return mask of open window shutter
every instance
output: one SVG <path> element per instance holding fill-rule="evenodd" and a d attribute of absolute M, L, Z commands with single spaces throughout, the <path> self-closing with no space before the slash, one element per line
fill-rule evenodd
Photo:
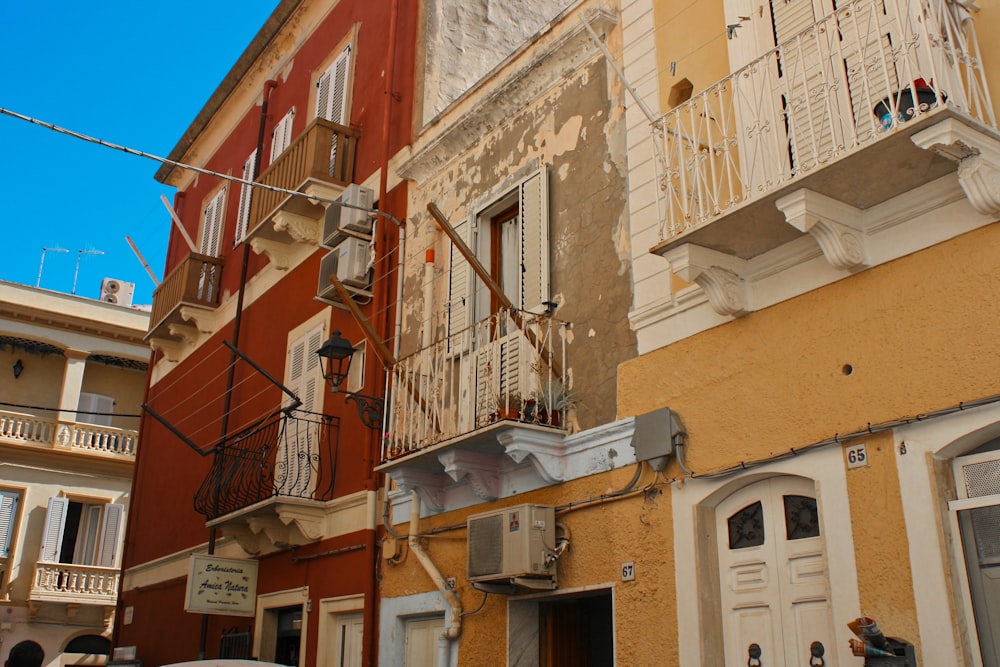
<path fill-rule="evenodd" d="M 252 187 L 245 183 L 241 185 L 237 229 L 235 243 L 241 242 L 247 235 L 251 209 Z M 257 156 L 256 148 L 247 159 L 243 168 L 242 179 L 246 181 L 251 181 L 253 180 Z"/>
<path fill-rule="evenodd" d="M 215 257 L 219 256 L 220 248 L 220 240 L 222 229 L 225 193 L 225 188 L 222 188 L 209 202 L 205 208 L 201 244 L 201 254 Z"/>
<path fill-rule="evenodd" d="M 303 402 L 302 409 L 311 412 L 318 412 L 321 405 L 320 399 L 323 386 L 322 367 L 320 358 L 315 352 L 322 346 L 324 331 L 323 327 L 318 327 L 305 336 L 304 349 L 305 363 L 302 394 L 300 396 Z"/>
<path fill-rule="evenodd" d="M 346 116 L 347 87 L 351 50 L 349 45 L 321 75 L 318 82 L 317 106 L 316 115 L 320 117 L 338 124 L 345 124 Z"/>
<path fill-rule="evenodd" d="M 69 503 L 68 499 L 64 497 L 53 497 L 49 499 L 39 560 L 43 562 L 58 562 L 65 524 L 65 519 Z"/>
<path fill-rule="evenodd" d="M 0 558 L 8 558 L 10 554 L 10 548 L 13 537 L 13 531 L 15 519 L 17 515 L 18 495 L 11 492 L 0 492 Z"/>
<path fill-rule="evenodd" d="M 522 261 L 521 284 L 520 294 L 515 298 L 515 305 L 525 310 L 538 313 L 544 311 L 543 302 L 550 300 L 549 267 L 549 230 L 547 169 L 544 165 L 541 170 L 532 175 L 520 184 L 521 251 Z"/>
<path fill-rule="evenodd" d="M 447 307 L 448 325 L 448 335 L 450 339 L 470 324 L 470 291 L 469 287 L 471 267 L 465 258 L 453 244 L 450 247 L 450 254 L 449 291 Z M 457 234 L 468 242 L 470 223 L 466 220 L 455 225 L 455 230 Z"/>
<path fill-rule="evenodd" d="M 288 366 L 286 373 L 286 382 L 287 386 L 297 397 L 303 401 L 303 407 L 305 406 L 304 387 L 303 381 L 305 368 L 305 339 L 301 338 L 293 341 L 289 349 Z"/>
<path fill-rule="evenodd" d="M 282 118 L 275 127 L 272 134 L 272 139 L 269 163 L 273 163 L 276 158 L 290 145 L 292 134 L 292 127 L 294 115 L 294 108 L 288 111 Z"/>
<path fill-rule="evenodd" d="M 106 504 L 104 514 L 100 540 L 100 546 L 97 564 L 102 567 L 114 567 L 117 551 L 117 547 L 122 526 L 124 513 L 124 505 L 118 504 Z"/>

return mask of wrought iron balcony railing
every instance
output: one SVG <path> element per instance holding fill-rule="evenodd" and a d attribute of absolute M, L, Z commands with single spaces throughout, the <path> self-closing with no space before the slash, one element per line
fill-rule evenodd
<path fill-rule="evenodd" d="M 888 137 L 911 120 L 947 108 L 988 126 L 997 126 L 969 10 L 953 0 L 857 0 L 839 5 L 838 9 L 751 63 L 662 116 L 653 124 L 658 143 L 661 217 L 660 240 L 667 240 L 702 226 L 819 169 Z"/>
<path fill-rule="evenodd" d="M 175 334 L 170 331 L 170 325 L 182 325 L 185 321 L 180 312 L 183 307 L 193 307 L 214 310 L 218 303 L 224 259 L 192 252 L 167 275 L 154 292 L 148 337 L 175 338 Z"/>
<path fill-rule="evenodd" d="M 93 425 L 88 423 L 70 422 L 41 418 L 28 414 L 0 411 L 0 442 L 16 443 L 70 450 L 82 453 L 103 455 L 130 460 L 134 460 L 138 441 L 138 432 L 133 430 Z"/>
<path fill-rule="evenodd" d="M 500 312 L 400 360 L 392 370 L 388 424 L 383 443 L 382 460 L 386 461 L 404 456 L 505 420 L 557 428 L 566 423 L 566 411 L 571 401 L 567 380 L 565 343 L 568 324 L 544 315 L 510 310 Z"/>
<path fill-rule="evenodd" d="M 303 191 L 311 184 L 328 184 L 342 188 L 353 182 L 355 155 L 360 132 L 321 118 L 316 118 L 305 130 L 256 180 L 260 183 L 285 189 Z M 263 189 L 256 189 L 253 196 L 248 228 L 250 237 L 270 234 L 264 229 L 259 229 L 261 223 L 270 219 L 276 211 L 287 208 L 295 213 L 303 213 L 303 209 L 313 207 L 303 198 L 290 199 L 285 193 Z M 320 206 L 317 212 L 322 213 L 324 209 Z"/>
<path fill-rule="evenodd" d="M 101 567 L 86 565 L 55 563 L 38 563 L 35 567 L 32 583 L 28 598 L 31 602 L 54 602 L 72 604 L 95 604 L 112 607 L 116 604 L 120 580 L 120 572 L 118 568 Z"/>
<path fill-rule="evenodd" d="M 326 501 L 332 499 L 337 452 L 338 424 L 333 418 L 294 412 L 290 416 L 279 413 L 263 420 L 218 449 L 209 472 L 195 495 L 194 504 L 196 510 L 210 520 L 235 512 L 270 498 L 292 498 Z"/>

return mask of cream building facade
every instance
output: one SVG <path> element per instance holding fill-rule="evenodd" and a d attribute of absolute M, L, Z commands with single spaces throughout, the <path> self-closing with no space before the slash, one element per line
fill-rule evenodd
<path fill-rule="evenodd" d="M 0 654 L 25 638 L 39 641 L 46 653 L 46 665 L 101 664 L 107 659 L 118 592 L 122 550 L 149 351 L 143 341 L 149 314 L 141 310 L 2 281 L 0 293 L 0 484 Z"/>

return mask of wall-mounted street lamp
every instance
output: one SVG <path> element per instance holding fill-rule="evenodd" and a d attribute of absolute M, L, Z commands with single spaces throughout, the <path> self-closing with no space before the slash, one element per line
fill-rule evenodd
<path fill-rule="evenodd" d="M 376 397 L 348 391 L 340 392 L 340 385 L 347 378 L 351 362 L 355 349 L 348 339 L 342 338 L 340 330 L 335 330 L 332 337 L 325 342 L 315 353 L 320 357 L 323 367 L 323 376 L 331 386 L 332 393 L 343 393 L 345 397 L 345 403 L 351 401 L 356 403 L 361 421 L 367 427 L 373 429 L 380 429 L 382 425 L 384 404 L 383 399 Z"/>

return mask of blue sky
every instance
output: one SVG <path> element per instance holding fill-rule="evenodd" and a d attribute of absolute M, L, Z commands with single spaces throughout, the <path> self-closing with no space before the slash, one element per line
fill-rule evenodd
<path fill-rule="evenodd" d="M 0 92 L 0 107 L 107 141 L 166 157 L 205 102 L 274 9 L 279 0 L 174 0 L 170 2 L 119 0 L 85 3 L 73 0 L 49 2 L 8 2 L 0 12 L 0 61 L 6 65 Z M 155 181 L 156 162 L 82 141 L 0 114 L 0 220 L 5 238 L 0 280 L 36 285 L 43 248 L 63 248 L 70 252 L 46 252 L 41 288 L 70 293 L 76 265 L 80 258 L 76 295 L 98 299 L 102 278 L 109 277 L 136 283 L 135 303 L 150 303 L 154 285 L 124 238 L 129 235 L 160 279 L 171 222 L 159 196 L 164 193 L 172 201 L 174 190 Z M 104 254 L 80 254 L 78 250 L 100 251 Z"/>

